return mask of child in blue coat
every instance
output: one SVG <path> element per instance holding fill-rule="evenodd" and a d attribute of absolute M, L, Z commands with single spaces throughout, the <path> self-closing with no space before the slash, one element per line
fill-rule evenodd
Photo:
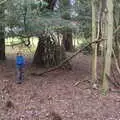
<path fill-rule="evenodd" d="M 16 62 L 17 76 L 17 81 L 15 81 L 19 84 L 21 84 L 23 81 L 23 79 L 24 75 L 23 77 L 24 73 L 23 72 L 25 71 L 23 71 L 25 64 L 25 59 L 20 51 L 19 53 L 18 51 L 16 58 Z"/>

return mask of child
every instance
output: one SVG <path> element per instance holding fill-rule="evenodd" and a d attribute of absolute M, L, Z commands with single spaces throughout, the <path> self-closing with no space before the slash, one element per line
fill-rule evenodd
<path fill-rule="evenodd" d="M 21 52 L 18 52 L 16 58 L 16 62 L 17 76 L 17 81 L 15 81 L 19 84 L 21 84 L 23 80 L 23 69 L 25 65 L 25 60 Z"/>

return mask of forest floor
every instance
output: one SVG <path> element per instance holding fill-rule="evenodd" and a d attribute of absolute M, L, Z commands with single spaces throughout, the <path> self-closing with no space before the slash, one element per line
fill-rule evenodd
<path fill-rule="evenodd" d="M 102 95 L 99 89 L 95 90 L 90 90 L 90 82 L 91 78 L 90 76 L 91 70 L 90 72 L 91 57 L 81 54 L 75 57 L 71 62 L 72 66 L 72 70 L 68 71 L 69 70 L 56 70 L 46 74 L 42 76 L 31 76 L 30 73 L 34 71 L 41 72 L 44 70 L 42 69 L 36 69 L 31 67 L 28 61 L 25 71 L 25 81 L 21 84 L 15 84 L 15 60 L 9 59 L 4 63 L 0 65 L 0 120 L 120 120 L 120 93 L 110 92 L 106 95 Z M 75 85 L 78 81 L 79 85 Z"/>

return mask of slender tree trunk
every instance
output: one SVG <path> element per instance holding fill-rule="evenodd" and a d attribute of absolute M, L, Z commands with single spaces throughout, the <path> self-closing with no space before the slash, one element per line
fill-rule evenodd
<path fill-rule="evenodd" d="M 4 27 L 1 23 L 0 26 L 0 60 L 5 60 L 5 40 L 4 31 Z M 4 14 L 4 10 L 2 6 L 0 9 L 0 16 L 3 16 Z"/>
<path fill-rule="evenodd" d="M 112 51 L 112 47 L 113 33 L 113 0 L 106 0 L 106 6 L 107 6 L 106 10 L 108 10 L 106 16 L 107 14 L 107 37 L 106 48 L 107 48 L 105 56 L 105 63 L 104 67 L 103 82 L 103 89 L 106 93 L 107 92 L 109 88 L 108 81 L 108 76 L 110 76 L 111 64 L 111 59 Z"/>
<path fill-rule="evenodd" d="M 54 7 L 57 1 L 58 0 L 46 0 L 44 1 L 48 2 L 48 4 L 47 8 L 51 10 L 54 10 Z"/>
<path fill-rule="evenodd" d="M 72 51 L 73 50 L 73 46 L 72 35 L 72 30 L 68 30 L 70 31 L 64 31 L 63 36 L 63 41 L 64 47 L 66 51 Z"/>
<path fill-rule="evenodd" d="M 97 78 L 97 44 L 93 44 L 92 47 L 92 78 L 93 84 L 96 82 Z M 92 0 L 92 42 L 95 41 L 96 37 L 96 7 L 95 0 Z"/>
<path fill-rule="evenodd" d="M 5 60 L 5 46 L 4 33 L 1 32 L 0 35 L 0 60 Z"/>
<path fill-rule="evenodd" d="M 106 0 L 102 0 L 102 15 L 101 26 L 101 30 L 102 38 L 106 40 L 102 42 L 102 45 L 101 56 L 103 59 L 103 63 L 102 67 L 103 69 L 101 70 L 104 71 L 105 59 L 106 47 L 107 33 L 107 13 L 106 8 L 107 8 L 106 4 Z M 103 73 L 103 71 L 101 77 L 102 76 L 103 77 Z M 103 79 L 104 78 L 102 78 L 102 79 Z"/>

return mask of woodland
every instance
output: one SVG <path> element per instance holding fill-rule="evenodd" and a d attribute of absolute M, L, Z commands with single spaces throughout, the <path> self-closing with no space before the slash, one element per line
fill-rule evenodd
<path fill-rule="evenodd" d="M 120 120 L 120 0 L 0 0 L 0 120 Z M 21 51 L 25 58 L 24 81 L 20 84 L 16 84 L 16 52 Z"/>

